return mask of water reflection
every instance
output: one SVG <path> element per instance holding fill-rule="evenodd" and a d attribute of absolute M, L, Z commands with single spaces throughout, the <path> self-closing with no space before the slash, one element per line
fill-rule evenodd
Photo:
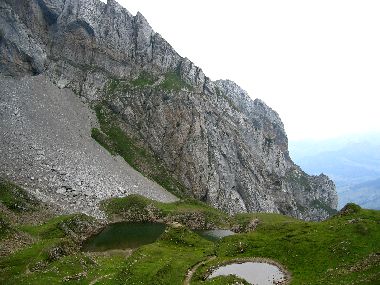
<path fill-rule="evenodd" d="M 283 284 L 280 282 L 284 282 L 285 276 L 283 272 L 276 266 L 268 263 L 254 262 L 245 262 L 243 263 L 237 263 L 225 265 L 218 268 L 208 277 L 209 279 L 214 277 L 219 276 L 235 275 L 245 280 L 251 284 L 260 285 L 264 285 Z"/>
<path fill-rule="evenodd" d="M 82 250 L 85 251 L 103 251 L 113 249 L 117 249 L 136 248 L 142 245 L 152 243 L 165 231 L 165 224 L 149 223 L 133 223 L 121 222 L 108 225 L 98 234 L 89 238 L 83 245 Z"/>

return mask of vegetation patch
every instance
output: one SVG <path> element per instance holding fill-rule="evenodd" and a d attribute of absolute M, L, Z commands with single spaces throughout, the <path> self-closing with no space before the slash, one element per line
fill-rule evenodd
<path fill-rule="evenodd" d="M 0 212 L 0 240 L 8 235 L 8 234 L 11 229 L 9 222 Z"/>
<path fill-rule="evenodd" d="M 100 130 L 97 128 L 92 128 L 91 133 L 91 137 L 96 140 L 96 141 L 113 155 L 117 154 L 117 152 L 114 148 L 113 142 L 111 141 L 109 137 Z"/>
<path fill-rule="evenodd" d="M 113 94 L 117 92 L 127 92 L 131 90 L 131 87 L 128 81 L 124 80 L 116 79 L 110 79 L 106 85 L 105 90 L 107 94 Z"/>
<path fill-rule="evenodd" d="M 140 73 L 139 77 L 137 79 L 133 80 L 130 82 L 132 86 L 136 87 L 140 87 L 140 88 L 153 85 L 157 80 L 157 78 L 153 75 L 149 73 L 144 71 L 145 72 Z"/>
<path fill-rule="evenodd" d="M 328 213 L 330 216 L 337 213 L 337 210 L 336 210 L 332 208 L 328 205 L 319 200 L 313 200 L 310 205 L 311 206 L 318 209 L 321 209 Z"/>
<path fill-rule="evenodd" d="M 84 214 L 75 214 L 71 215 L 59 216 L 53 218 L 42 224 L 37 226 L 31 225 L 22 225 L 18 227 L 21 231 L 28 233 L 36 238 L 45 240 L 48 239 L 58 239 L 68 237 L 73 238 L 82 235 L 87 235 L 99 228 L 100 224 L 95 219 Z"/>
<path fill-rule="evenodd" d="M 185 89 L 191 91 L 193 90 L 193 87 L 191 86 L 182 79 L 179 73 L 180 72 L 176 72 L 172 71 L 174 72 L 169 72 L 165 74 L 165 77 L 163 81 L 159 86 L 159 88 L 160 88 L 167 91 L 179 91 L 183 89 Z"/>
<path fill-rule="evenodd" d="M 339 212 L 339 215 L 342 216 L 347 216 L 355 214 L 360 212 L 361 211 L 361 207 L 358 205 L 353 203 L 349 203 L 343 207 Z"/>
<path fill-rule="evenodd" d="M 209 206 L 204 203 L 191 199 L 183 200 L 171 203 L 162 203 L 148 199 L 139 195 L 131 195 L 121 198 L 112 198 L 107 200 L 102 203 L 102 208 L 111 220 L 121 220 L 133 222 L 162 222 L 171 223 L 176 222 L 185 225 L 189 228 L 194 229 L 204 229 L 225 228 L 229 228 L 229 217 L 223 212 Z"/>
<path fill-rule="evenodd" d="M 31 211 L 35 210 L 39 203 L 32 197 L 23 189 L 16 185 L 8 181 L 0 179 L 0 202 L 4 205 L 10 210 L 16 212 L 22 212 Z"/>
<path fill-rule="evenodd" d="M 139 75 L 136 79 L 130 80 L 126 80 L 118 79 L 114 78 L 109 80 L 105 87 L 105 91 L 107 95 L 111 95 L 117 93 L 125 93 L 131 91 L 136 88 L 143 88 L 152 86 L 157 80 L 157 77 L 147 72 L 143 71 Z"/>

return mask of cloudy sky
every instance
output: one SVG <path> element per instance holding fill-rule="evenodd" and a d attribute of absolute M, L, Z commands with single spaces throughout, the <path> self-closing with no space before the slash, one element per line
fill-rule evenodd
<path fill-rule="evenodd" d="M 145 16 L 156 32 L 160 33 L 181 55 L 187 57 L 203 69 L 206 75 L 213 79 L 231 79 L 247 90 L 252 98 L 260 98 L 279 113 L 283 121 L 290 141 L 311 138 L 322 139 L 346 134 L 380 130 L 380 0 L 320 0 L 316 1 L 302 0 L 271 0 L 261 1 L 233 0 L 202 0 L 183 1 L 173 0 L 118 0 L 134 15 L 138 10 Z"/>

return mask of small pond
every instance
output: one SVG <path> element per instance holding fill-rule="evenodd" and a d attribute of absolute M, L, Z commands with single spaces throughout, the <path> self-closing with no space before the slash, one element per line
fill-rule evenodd
<path fill-rule="evenodd" d="M 274 282 L 280 282 L 285 280 L 285 274 L 276 266 L 268 263 L 254 262 L 246 262 L 242 263 L 235 263 L 222 266 L 213 271 L 211 275 L 208 277 L 209 279 L 215 277 L 220 276 L 235 275 L 245 280 L 251 284 L 260 285 L 269 285 L 278 284 Z"/>
<path fill-rule="evenodd" d="M 216 229 L 214 230 L 208 230 L 196 231 L 199 235 L 208 240 L 212 241 L 216 241 L 226 236 L 234 235 L 235 233 L 229 230 Z"/>
<path fill-rule="evenodd" d="M 143 245 L 151 243 L 157 240 L 160 235 L 164 232 L 166 226 L 164 224 L 152 223 L 133 223 L 121 222 L 107 225 L 100 233 L 91 237 L 83 243 L 82 251 L 102 251 L 114 249 L 119 249 L 136 248 Z"/>

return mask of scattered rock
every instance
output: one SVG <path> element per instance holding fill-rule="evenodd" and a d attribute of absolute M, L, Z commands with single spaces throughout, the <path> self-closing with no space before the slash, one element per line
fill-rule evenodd
<path fill-rule="evenodd" d="M 85 271 L 83 272 L 82 272 L 69 276 L 64 277 L 62 280 L 64 282 L 68 282 L 74 280 L 79 280 L 87 277 L 87 272 Z"/>

